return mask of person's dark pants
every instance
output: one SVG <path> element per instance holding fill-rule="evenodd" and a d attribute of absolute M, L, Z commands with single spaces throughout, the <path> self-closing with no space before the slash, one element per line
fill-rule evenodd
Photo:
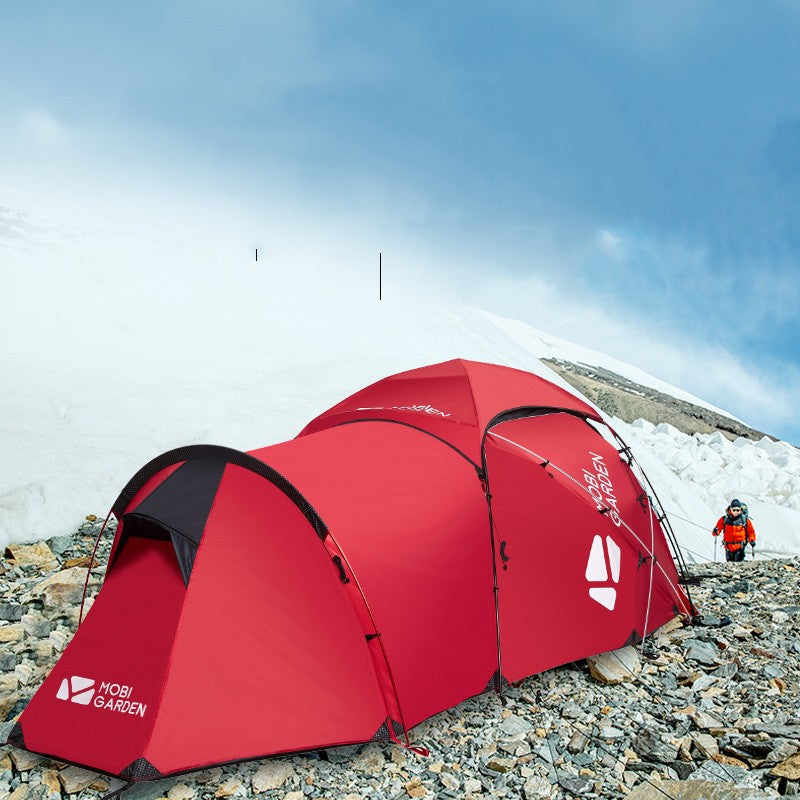
<path fill-rule="evenodd" d="M 739 562 L 744 561 L 745 553 L 745 548 L 742 546 L 735 550 L 731 550 L 726 548 L 726 560 L 730 562 Z"/>

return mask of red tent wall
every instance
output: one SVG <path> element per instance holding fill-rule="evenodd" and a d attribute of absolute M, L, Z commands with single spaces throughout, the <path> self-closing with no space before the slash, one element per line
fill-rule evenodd
<path fill-rule="evenodd" d="M 405 724 L 409 728 L 432 715 L 486 689 L 497 668 L 495 612 L 491 570 L 491 544 L 486 503 L 473 465 L 432 437 L 405 426 L 383 422 L 366 422 L 332 429 L 254 452 L 305 491 L 348 560 L 371 610 L 389 660 Z"/>
<path fill-rule="evenodd" d="M 652 510 L 617 451 L 583 420 L 570 414 L 556 413 L 504 422 L 491 429 L 486 442 L 486 462 L 497 551 L 502 673 L 507 680 L 516 680 L 560 664 L 618 647 L 642 637 L 646 619 L 648 633 L 681 611 L 689 611 L 683 593 L 676 588 L 677 576 L 656 519 L 651 533 Z M 651 537 L 665 547 L 656 548 L 656 556 L 668 554 L 654 566 L 649 558 Z M 648 602 L 651 567 L 653 571 L 653 591 Z M 586 489 L 594 488 L 597 501 Z"/>
<path fill-rule="evenodd" d="M 220 484 L 190 581 L 155 727 L 144 756 L 163 773 L 265 754 L 370 740 L 387 716 L 365 638 L 326 549 L 299 510 L 277 487 L 251 472 L 229 465 Z"/>

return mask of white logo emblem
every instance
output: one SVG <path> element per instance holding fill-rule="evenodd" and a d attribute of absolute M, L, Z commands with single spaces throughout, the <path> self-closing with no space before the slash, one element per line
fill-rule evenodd
<path fill-rule="evenodd" d="M 73 675 L 70 679 L 63 679 L 56 695 L 58 699 L 71 701 L 71 702 L 83 705 L 89 705 L 95 693 L 95 680 Z"/>
<path fill-rule="evenodd" d="M 595 534 L 591 548 L 585 574 L 586 580 L 591 584 L 608 584 L 609 582 L 618 583 L 620 574 L 620 548 L 609 535 L 605 537 L 605 546 L 602 536 Z M 589 588 L 589 596 L 598 603 L 608 609 L 613 611 L 616 603 L 617 591 L 613 585 L 594 585 Z"/>

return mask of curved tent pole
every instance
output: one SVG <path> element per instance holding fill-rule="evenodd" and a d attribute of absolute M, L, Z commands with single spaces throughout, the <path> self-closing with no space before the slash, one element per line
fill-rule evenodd
<path fill-rule="evenodd" d="M 544 406 L 521 406 L 507 409 L 495 415 L 487 424 L 483 432 L 481 440 L 481 469 L 478 474 L 487 501 L 489 520 L 490 543 L 491 547 L 493 591 L 495 607 L 496 642 L 498 667 L 494 683 L 494 687 L 501 695 L 503 682 L 500 626 L 499 603 L 499 590 L 497 576 L 497 558 L 495 550 L 495 531 L 485 445 L 490 429 L 503 422 L 518 419 L 545 415 L 555 413 L 567 413 L 583 419 L 587 419 L 586 415 L 573 410 L 556 407 Z"/>
<path fill-rule="evenodd" d="M 324 539 L 328 532 L 327 528 L 312 505 L 285 477 L 264 462 L 247 453 L 231 448 L 218 445 L 199 444 L 180 447 L 164 453 L 149 462 L 138 471 L 123 489 L 112 507 L 112 511 L 119 520 L 137 492 L 145 485 L 150 478 L 169 466 L 190 460 L 203 459 L 218 459 L 246 469 L 267 479 L 279 489 L 292 501 L 311 524 L 320 539 Z"/>
<path fill-rule="evenodd" d="M 95 542 L 87 569 L 86 579 L 84 585 L 79 613 L 78 628 L 82 623 L 85 601 L 91 572 L 94 562 L 97 550 L 101 539 L 112 513 L 110 509 L 97 536 Z"/>

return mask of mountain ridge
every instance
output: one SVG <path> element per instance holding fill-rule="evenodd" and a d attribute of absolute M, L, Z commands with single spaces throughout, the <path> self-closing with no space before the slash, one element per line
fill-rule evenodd
<path fill-rule="evenodd" d="M 776 437 L 747 425 L 736 419 L 633 381 L 606 368 L 571 362 L 564 359 L 542 358 L 544 362 L 573 387 L 609 415 L 617 417 L 631 424 L 637 419 L 644 419 L 655 424 L 665 422 L 687 434 L 720 432 L 732 441 L 741 436 L 755 442 L 766 437 L 776 442 Z"/>

